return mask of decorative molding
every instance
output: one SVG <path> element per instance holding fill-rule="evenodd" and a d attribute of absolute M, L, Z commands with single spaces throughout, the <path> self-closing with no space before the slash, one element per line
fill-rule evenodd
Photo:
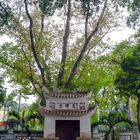
<path fill-rule="evenodd" d="M 49 115 L 60 116 L 74 116 L 75 117 L 84 115 L 88 115 L 90 112 L 91 116 L 93 111 L 94 113 L 94 109 L 92 110 L 93 109 L 82 110 L 76 109 L 78 110 L 70 109 L 72 110 L 64 109 L 66 110 L 62 109 L 60 110 L 56 109 L 52 110 L 48 110 L 47 108 L 40 106 L 39 110 L 41 114 Z"/>

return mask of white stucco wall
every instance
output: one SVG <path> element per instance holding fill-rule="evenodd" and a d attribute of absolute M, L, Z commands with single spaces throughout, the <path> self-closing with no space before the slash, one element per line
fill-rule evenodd
<path fill-rule="evenodd" d="M 55 134 L 56 120 L 79 120 L 80 122 L 80 136 L 92 137 L 91 136 L 91 132 L 90 117 L 92 112 L 88 113 L 90 114 L 80 116 L 80 117 L 71 117 L 64 116 L 64 117 L 59 116 L 45 115 L 44 130 L 44 138 L 51 137 L 55 137 Z M 91 94 L 87 94 L 89 95 L 83 97 L 77 98 L 61 98 L 47 97 L 46 102 L 46 109 L 49 110 L 81 110 L 88 110 L 89 106 L 89 99 L 91 96 Z M 76 107 L 73 105 L 76 104 Z"/>
<path fill-rule="evenodd" d="M 90 118 L 90 114 L 87 114 L 89 115 L 85 115 L 80 117 L 63 117 L 49 116 L 45 116 L 44 131 L 44 138 L 50 137 L 51 136 L 55 136 L 55 121 L 58 120 L 80 120 L 80 136 L 86 135 L 87 137 L 91 137 L 91 131 Z"/>
<path fill-rule="evenodd" d="M 73 98 L 75 99 L 71 98 L 69 99 L 65 98 L 67 99 L 63 98 L 50 98 L 47 100 L 46 101 L 46 108 L 50 109 L 49 104 L 51 103 L 49 102 L 54 102 L 55 104 L 55 109 L 73 109 L 75 108 L 72 108 L 72 104 L 75 104 L 76 103 L 78 107 L 76 108 L 75 109 L 79 109 L 79 104 L 81 103 L 85 103 L 85 109 L 88 109 L 88 105 L 89 105 L 88 99 L 85 98 L 87 97 L 82 97 L 84 98 Z M 68 108 L 64 106 L 66 105 L 63 104 L 69 104 L 69 107 Z M 62 104 L 62 108 L 59 107 L 60 104 Z"/>
<path fill-rule="evenodd" d="M 44 128 L 44 138 L 47 138 L 49 135 L 54 134 L 55 134 L 55 123 L 54 119 L 49 117 L 45 117 Z"/>

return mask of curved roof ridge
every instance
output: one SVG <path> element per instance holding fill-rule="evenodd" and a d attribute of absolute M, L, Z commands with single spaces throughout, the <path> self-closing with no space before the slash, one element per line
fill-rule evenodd
<path fill-rule="evenodd" d="M 50 110 L 45 107 L 40 106 L 39 110 L 41 114 L 51 115 L 60 116 L 78 116 L 87 115 L 87 114 L 92 112 L 92 110 L 88 108 L 87 110 L 73 110 L 75 109 L 71 110 L 73 109 L 69 110 L 57 110 L 59 109 Z"/>

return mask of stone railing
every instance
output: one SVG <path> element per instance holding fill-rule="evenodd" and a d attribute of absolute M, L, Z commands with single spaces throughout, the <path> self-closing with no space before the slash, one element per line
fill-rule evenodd
<path fill-rule="evenodd" d="M 121 140 L 138 140 L 138 137 L 137 132 L 119 132 L 118 135 L 118 139 Z M 98 134 L 93 134 L 93 140 L 104 140 L 104 137 L 105 133 L 96 133 Z"/>
<path fill-rule="evenodd" d="M 38 138 L 35 140 L 59 140 L 59 138 L 57 137 L 53 138 Z"/>
<path fill-rule="evenodd" d="M 25 130 L 22 134 L 21 131 L 1 131 L 0 129 L 0 140 L 24 140 L 22 139 L 27 140 L 37 140 L 37 138 L 39 138 L 43 137 L 43 131 L 31 131 L 31 132 L 30 136 Z"/>
<path fill-rule="evenodd" d="M 0 131 L 0 140 L 24 140 L 22 139 L 27 140 L 59 140 L 59 138 L 42 138 L 43 136 L 43 131 L 31 131 L 31 135 L 30 136 L 25 132 L 21 133 L 21 131 L 7 132 L 9 131 Z M 135 131 L 131 132 L 120 132 L 118 136 L 119 138 L 119 140 L 138 140 L 137 132 Z M 80 137 L 75 140 L 104 140 L 104 137 L 105 133 L 95 133 L 97 134 L 93 134 L 93 138 L 89 139 L 84 138 L 80 138 Z"/>

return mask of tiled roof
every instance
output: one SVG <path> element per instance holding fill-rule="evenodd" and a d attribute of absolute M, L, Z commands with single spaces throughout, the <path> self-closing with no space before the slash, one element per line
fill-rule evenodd
<path fill-rule="evenodd" d="M 58 110 L 56 109 L 52 110 L 48 110 L 47 108 L 40 106 L 39 110 L 42 115 L 48 115 L 63 116 L 80 116 L 85 115 L 92 112 L 94 109 L 94 108 L 86 110 Z"/>
<path fill-rule="evenodd" d="M 58 98 L 80 98 L 88 96 L 91 97 L 92 93 L 92 91 L 88 92 L 80 92 L 78 91 L 74 93 L 70 92 L 71 93 L 59 93 L 57 92 L 51 93 L 47 90 L 45 86 L 42 87 L 42 88 L 44 96 L 47 98 L 49 97 Z"/>
<path fill-rule="evenodd" d="M 88 95 L 87 93 L 51 93 L 46 95 L 49 97 L 60 98 L 80 98 L 84 97 Z"/>

